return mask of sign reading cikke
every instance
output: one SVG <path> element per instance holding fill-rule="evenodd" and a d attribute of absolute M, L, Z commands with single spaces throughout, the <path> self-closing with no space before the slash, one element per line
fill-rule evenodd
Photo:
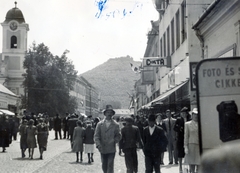
<path fill-rule="evenodd" d="M 144 57 L 143 60 L 143 66 L 146 67 L 160 67 L 162 66 L 171 67 L 171 58 L 170 56 L 168 57 Z"/>

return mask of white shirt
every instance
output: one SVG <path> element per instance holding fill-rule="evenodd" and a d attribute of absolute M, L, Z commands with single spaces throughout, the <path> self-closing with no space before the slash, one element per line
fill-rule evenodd
<path fill-rule="evenodd" d="M 149 126 L 149 130 L 151 136 L 152 135 L 155 129 L 155 125 L 152 127 Z"/>

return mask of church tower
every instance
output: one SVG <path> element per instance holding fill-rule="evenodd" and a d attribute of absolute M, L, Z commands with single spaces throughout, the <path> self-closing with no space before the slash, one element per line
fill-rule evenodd
<path fill-rule="evenodd" d="M 17 95 L 19 95 L 24 94 L 24 90 L 22 84 L 24 79 L 23 74 L 25 71 L 23 67 L 23 64 L 27 50 L 27 34 L 29 30 L 29 26 L 28 25 L 25 21 L 24 17 L 20 9 L 17 8 L 17 2 L 15 2 L 15 7 L 9 10 L 6 15 L 5 20 L 2 24 L 1 22 L 3 32 L 2 47 L 2 54 L 0 58 L 0 83 L 2 84 L 10 90 Z"/>

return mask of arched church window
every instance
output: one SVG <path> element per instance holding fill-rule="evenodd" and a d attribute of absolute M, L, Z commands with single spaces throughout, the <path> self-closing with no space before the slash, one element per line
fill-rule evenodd
<path fill-rule="evenodd" d="M 12 36 L 11 39 L 11 48 L 17 48 L 17 37 L 16 36 Z"/>

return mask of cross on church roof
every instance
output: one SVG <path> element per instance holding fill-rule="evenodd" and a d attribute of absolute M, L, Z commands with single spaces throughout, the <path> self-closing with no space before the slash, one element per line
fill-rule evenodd
<path fill-rule="evenodd" d="M 17 8 L 17 2 L 15 0 L 14 5 L 15 3 L 15 8 Z"/>

